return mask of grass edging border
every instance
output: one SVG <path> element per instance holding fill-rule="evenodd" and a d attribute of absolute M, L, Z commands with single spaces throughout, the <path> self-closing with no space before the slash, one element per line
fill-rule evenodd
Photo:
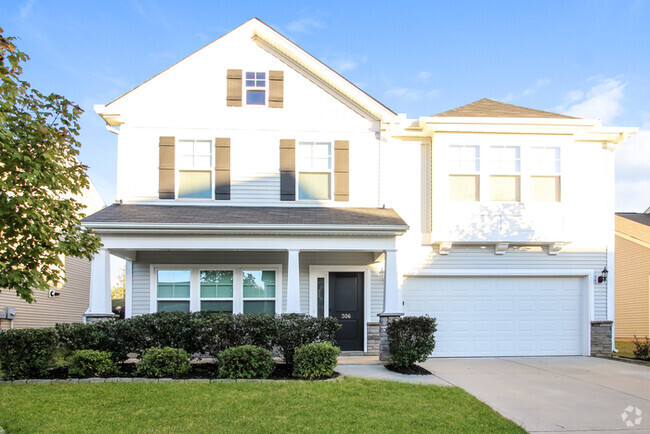
<path fill-rule="evenodd" d="M 108 383 L 211 383 L 215 384 L 222 383 L 267 383 L 308 382 L 338 382 L 344 380 L 344 375 L 339 373 L 337 377 L 317 380 L 285 379 L 204 379 L 197 378 L 189 379 L 155 378 L 129 377 L 117 377 L 101 378 L 41 379 L 4 380 L 0 380 L 0 386 L 35 384 L 45 385 L 64 384 Z"/>

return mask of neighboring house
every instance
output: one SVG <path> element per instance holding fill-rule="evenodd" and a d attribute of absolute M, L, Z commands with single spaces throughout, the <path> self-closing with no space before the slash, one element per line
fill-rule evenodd
<path fill-rule="evenodd" d="M 65 270 L 66 282 L 61 288 L 51 287 L 57 295 L 52 294 L 48 291 L 34 290 L 35 302 L 30 304 L 18 297 L 15 291 L 4 289 L 0 292 L 0 311 L 4 311 L 7 307 L 15 309 L 15 318 L 13 322 L 13 328 L 20 328 L 52 327 L 57 323 L 65 323 L 82 322 L 89 303 L 89 296 L 91 264 L 87 259 L 71 257 L 65 257 Z M 94 185 L 91 181 L 90 187 L 75 199 L 86 205 L 85 214 L 90 215 L 102 209 L 105 205 Z M 0 324 L 4 330 L 12 326 L 10 320 L 0 319 Z"/>
<path fill-rule="evenodd" d="M 438 319 L 436 356 L 563 355 L 610 351 L 613 304 L 613 150 L 636 129 L 603 128 L 599 121 L 578 119 L 484 99 L 442 114 L 411 119 L 396 114 L 257 19 L 251 20 L 112 102 L 94 108 L 118 137 L 118 203 L 86 219 L 83 224 L 100 232 L 105 248 L 94 260 L 89 321 L 110 314 L 109 253 L 126 259 L 126 317 L 163 310 L 288 313 L 336 316 L 343 325 L 337 340 L 343 350 L 378 354 L 382 335 L 379 324 L 396 316 L 428 314 Z M 595 283 L 604 266 L 610 270 L 609 282 Z"/>
<path fill-rule="evenodd" d="M 650 337 L 650 208 L 644 213 L 617 213 L 615 225 L 616 241 L 616 268 L 617 272 L 616 287 L 615 339 L 632 340 L 635 336 L 639 338 Z"/>

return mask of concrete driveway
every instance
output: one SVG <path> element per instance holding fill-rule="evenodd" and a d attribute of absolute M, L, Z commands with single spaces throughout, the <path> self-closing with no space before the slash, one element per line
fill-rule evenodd
<path fill-rule="evenodd" d="M 591 357 L 558 357 L 522 358 L 490 358 L 430 359 L 422 365 L 447 382 L 464 389 L 508 418 L 519 424 L 530 432 L 547 432 L 570 431 L 577 432 L 602 431 L 635 431 L 650 432 L 650 367 Z M 637 408 L 643 413 L 637 416 Z M 624 412 L 626 421 L 621 418 Z M 632 426 L 626 425 L 627 420 Z"/>

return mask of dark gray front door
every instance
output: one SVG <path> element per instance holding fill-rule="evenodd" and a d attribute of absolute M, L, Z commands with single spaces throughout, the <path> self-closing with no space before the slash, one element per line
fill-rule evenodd
<path fill-rule="evenodd" d="M 336 334 L 337 345 L 344 351 L 363 351 L 364 337 L 363 339 L 364 327 L 363 272 L 333 272 L 329 274 L 329 316 L 336 317 L 342 326 Z"/>

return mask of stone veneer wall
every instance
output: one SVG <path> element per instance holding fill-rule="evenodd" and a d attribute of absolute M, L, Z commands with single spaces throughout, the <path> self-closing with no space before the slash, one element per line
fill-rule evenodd
<path fill-rule="evenodd" d="M 380 361 L 390 362 L 391 360 L 389 349 L 388 339 L 387 332 L 387 327 L 390 321 L 401 317 L 403 314 L 380 314 L 380 346 L 379 357 Z"/>
<path fill-rule="evenodd" d="M 378 356 L 380 353 L 380 322 L 368 322 L 367 325 L 367 348 L 366 355 L 371 356 Z"/>
<path fill-rule="evenodd" d="M 591 321 L 591 356 L 610 356 L 612 349 L 612 321 Z"/>

